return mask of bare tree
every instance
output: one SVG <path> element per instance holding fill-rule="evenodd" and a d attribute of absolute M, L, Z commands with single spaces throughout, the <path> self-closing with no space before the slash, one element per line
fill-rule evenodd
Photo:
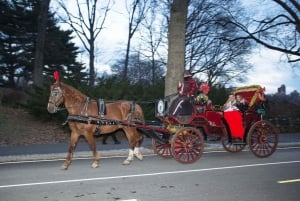
<path fill-rule="evenodd" d="M 164 36 L 167 31 L 166 22 L 163 17 L 158 11 L 159 7 L 161 2 L 151 1 L 150 8 L 146 18 L 142 23 L 142 27 L 140 35 L 141 37 L 142 45 L 140 45 L 139 53 L 149 60 L 151 64 L 151 81 L 153 85 L 156 78 L 164 74 L 164 71 L 161 71 L 161 66 L 166 65 L 165 54 L 161 55 L 161 52 L 165 53 L 163 51 L 168 49 L 163 47 L 166 42 L 164 41 L 165 37 Z"/>
<path fill-rule="evenodd" d="M 34 64 L 33 81 L 35 85 L 41 87 L 43 84 L 43 77 L 44 57 L 44 51 L 46 36 L 46 31 L 48 15 L 50 0 L 40 0 L 39 3 L 40 7 L 39 11 L 38 24 L 38 30 L 37 34 L 36 43 L 35 57 Z"/>
<path fill-rule="evenodd" d="M 131 45 L 131 41 L 139 26 L 143 20 L 144 20 L 146 11 L 148 8 L 147 0 L 134 0 L 130 3 L 129 4 L 126 0 L 126 7 L 128 14 L 129 19 L 128 28 L 128 35 L 126 48 L 125 59 L 123 74 L 123 79 L 127 78 L 128 68 L 129 58 Z"/>
<path fill-rule="evenodd" d="M 171 11 L 169 29 L 168 53 L 167 70 L 165 81 L 165 97 L 176 93 L 176 87 L 179 81 L 183 79 L 183 74 L 185 67 L 185 44 L 186 24 L 188 4 L 189 0 L 174 0 L 171 6 Z"/>
<path fill-rule="evenodd" d="M 284 53 L 287 57 L 289 62 L 295 62 L 300 61 L 300 5 L 299 1 L 295 0 L 268 0 L 264 1 L 269 4 L 273 3 L 273 8 L 271 12 L 266 11 L 264 12 L 265 16 L 255 16 L 261 19 L 253 19 L 249 22 L 234 20 L 224 23 L 224 26 L 232 26 L 232 24 L 238 27 L 244 34 L 238 37 L 225 37 L 225 39 L 230 41 L 243 40 L 249 39 L 253 40 L 257 43 L 267 48 L 278 51 Z"/>
<path fill-rule="evenodd" d="M 99 7 L 98 0 L 86 0 L 82 4 L 80 0 L 76 0 L 75 4 L 76 4 L 77 13 L 75 14 L 67 7 L 63 0 L 59 0 L 59 4 L 65 12 L 67 17 L 66 19 L 62 17 L 61 18 L 62 21 L 70 25 L 70 26 L 74 31 L 80 40 L 84 48 L 89 54 L 89 85 L 92 86 L 94 85 L 96 73 L 95 75 L 95 42 L 101 31 L 104 27 L 104 24 L 111 5 L 111 1 L 107 0 L 105 5 L 98 10 Z M 81 6 L 84 5 L 85 7 Z"/>
<path fill-rule="evenodd" d="M 228 21 L 232 18 L 243 14 L 242 10 L 238 5 L 236 0 L 229 0 L 225 1 L 219 0 L 196 0 L 190 1 L 188 18 L 187 21 L 186 46 L 186 66 L 193 74 L 197 74 L 197 77 L 211 84 L 217 83 L 223 85 L 231 81 L 244 81 L 245 77 L 244 75 L 251 67 L 246 61 L 245 56 L 249 56 L 251 45 L 251 43 L 247 41 L 239 41 L 231 42 L 222 40 L 223 37 L 228 36 L 233 36 L 239 34 L 239 30 L 233 26 L 224 27 L 219 24 L 223 21 Z"/>

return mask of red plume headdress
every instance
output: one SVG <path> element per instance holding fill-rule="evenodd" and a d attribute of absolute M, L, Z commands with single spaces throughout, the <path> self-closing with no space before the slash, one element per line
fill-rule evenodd
<path fill-rule="evenodd" d="M 55 81 L 57 81 L 58 83 L 59 79 L 59 74 L 57 70 L 55 71 L 54 72 L 54 77 Z"/>

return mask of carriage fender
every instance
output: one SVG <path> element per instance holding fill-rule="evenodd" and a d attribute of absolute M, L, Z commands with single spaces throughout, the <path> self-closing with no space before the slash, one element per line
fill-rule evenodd
<path fill-rule="evenodd" d="M 223 116 L 223 112 L 221 111 L 206 111 L 205 114 L 207 120 L 211 126 L 223 126 L 223 120 L 222 122 Z"/>

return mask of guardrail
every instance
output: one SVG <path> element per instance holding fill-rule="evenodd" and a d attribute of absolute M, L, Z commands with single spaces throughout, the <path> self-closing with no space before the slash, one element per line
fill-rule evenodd
<path fill-rule="evenodd" d="M 279 118 L 274 118 L 266 119 L 269 121 L 279 129 L 279 132 L 283 133 L 300 132 L 300 118 L 281 118 L 277 117 Z"/>

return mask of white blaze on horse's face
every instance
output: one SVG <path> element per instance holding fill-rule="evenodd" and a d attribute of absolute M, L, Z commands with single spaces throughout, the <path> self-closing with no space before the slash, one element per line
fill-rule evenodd
<path fill-rule="evenodd" d="M 47 108 L 48 112 L 52 114 L 52 113 L 56 113 L 58 110 L 58 106 L 62 104 L 64 98 L 63 95 L 61 88 L 59 86 L 53 87 L 55 86 L 51 86 L 50 96 L 49 99 Z"/>

